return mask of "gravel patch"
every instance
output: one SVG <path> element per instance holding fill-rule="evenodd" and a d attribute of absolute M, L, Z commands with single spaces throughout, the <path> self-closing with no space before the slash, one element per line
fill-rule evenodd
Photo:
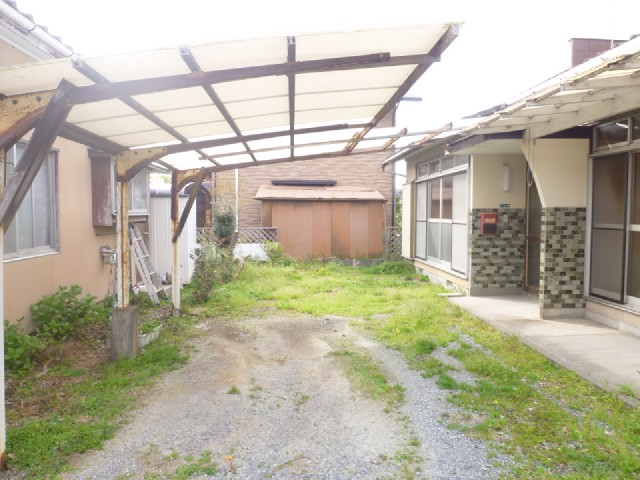
<path fill-rule="evenodd" d="M 122 479 L 169 478 L 181 467 L 209 451 L 218 468 L 218 476 L 201 475 L 193 478 L 255 478 L 348 479 L 405 478 L 407 470 L 419 468 L 426 479 L 470 479 L 493 478 L 501 472 L 489 458 L 487 446 L 439 423 L 443 413 L 454 413 L 454 409 L 446 400 L 446 393 L 436 387 L 433 380 L 422 378 L 418 372 L 410 370 L 398 352 L 389 350 L 351 330 L 347 319 L 273 316 L 239 321 L 210 320 L 199 325 L 201 335 L 195 342 L 196 351 L 184 368 L 166 375 L 145 397 L 145 405 L 131 415 L 130 421 L 101 450 L 78 456 L 73 463 L 74 470 L 63 477 L 70 479 Z M 391 412 L 383 402 L 366 398 L 353 389 L 335 358 L 329 355 L 333 348 L 346 340 L 369 350 L 392 381 L 405 387 L 406 404 Z M 405 452 L 423 460 L 398 460 L 398 454 Z M 414 437 L 420 438 L 420 445 L 415 445 Z"/>

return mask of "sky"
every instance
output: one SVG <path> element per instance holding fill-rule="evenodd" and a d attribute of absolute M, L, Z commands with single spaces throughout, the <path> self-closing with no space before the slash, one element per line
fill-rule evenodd
<path fill-rule="evenodd" d="M 183 0 L 168 2 L 142 0 L 110 0 L 106 2 L 83 0 L 16 0 L 21 12 L 32 14 L 37 23 L 44 25 L 77 53 L 88 56 L 210 42 L 217 40 L 328 31 L 449 22 L 463 22 L 459 36 L 444 53 L 440 62 L 432 66 L 408 93 L 421 101 L 402 102 L 397 112 L 397 125 L 414 132 L 436 129 L 448 122 L 504 102 L 525 90 L 569 67 L 569 39 L 574 37 L 627 39 L 640 31 L 640 0 L 540 0 L 527 2 L 515 0 L 397 0 L 390 2 L 331 0 L 308 2 L 301 0 Z"/>

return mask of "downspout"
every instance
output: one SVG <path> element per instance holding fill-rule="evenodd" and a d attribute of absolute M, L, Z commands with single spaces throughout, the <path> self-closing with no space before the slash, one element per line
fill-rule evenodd
<path fill-rule="evenodd" d="M 68 47 L 56 39 L 50 34 L 16 10 L 3 1 L 0 1 L 0 13 L 8 18 L 22 28 L 49 47 L 57 51 L 64 56 L 68 57 L 73 55 L 73 51 Z"/>

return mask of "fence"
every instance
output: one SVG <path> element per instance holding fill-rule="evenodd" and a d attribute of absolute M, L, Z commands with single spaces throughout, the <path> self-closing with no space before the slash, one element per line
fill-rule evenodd
<path fill-rule="evenodd" d="M 387 227 L 387 231 L 386 252 L 388 256 L 400 256 L 402 248 L 402 227 Z"/>
<path fill-rule="evenodd" d="M 278 241 L 278 228 L 246 227 L 238 228 L 238 234 L 237 243 L 253 243 L 260 244 L 267 241 L 276 242 Z"/>

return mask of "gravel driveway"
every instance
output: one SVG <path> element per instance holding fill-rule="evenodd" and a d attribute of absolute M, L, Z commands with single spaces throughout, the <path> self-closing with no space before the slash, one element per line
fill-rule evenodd
<path fill-rule="evenodd" d="M 428 379 L 409 369 L 399 354 L 384 348 L 351 329 L 346 319 L 331 317 L 279 316 L 228 321 L 210 319 L 197 326 L 203 332 L 195 341 L 196 351 L 184 368 L 166 375 L 148 394 L 144 405 L 102 450 L 83 455 L 76 459 L 74 471 L 64 477 L 78 479 L 127 479 L 171 478 L 183 467 L 211 453 L 211 461 L 217 465 L 218 477 L 251 479 L 270 478 L 309 478 L 344 479 L 407 478 L 462 479 L 495 478 L 501 472 L 488 457 L 486 445 L 440 425 L 441 414 L 453 411 L 442 392 Z M 393 384 L 398 383 L 405 388 L 405 405 L 390 410 L 384 402 L 366 398 L 352 387 L 336 358 L 328 353 L 345 342 L 368 350 Z M 198 478 L 212 478 L 200 471 Z"/>

